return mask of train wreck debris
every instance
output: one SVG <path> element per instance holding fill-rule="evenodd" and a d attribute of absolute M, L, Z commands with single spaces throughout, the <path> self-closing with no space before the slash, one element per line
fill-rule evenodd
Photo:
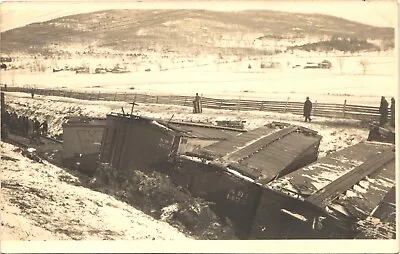
<path fill-rule="evenodd" d="M 125 170 L 133 168 L 144 170 L 152 170 L 165 171 L 174 160 L 177 154 L 182 154 L 200 147 L 203 147 L 239 134 L 246 130 L 195 123 L 172 121 L 167 121 L 134 115 L 108 114 L 106 124 L 101 150 L 101 162 L 108 163 L 113 167 L 120 170 Z"/>
<path fill-rule="evenodd" d="M 374 141 L 390 143 L 395 144 L 395 128 L 387 125 L 386 127 L 382 127 L 376 124 L 374 124 L 370 126 L 370 130 L 367 141 Z"/>
<path fill-rule="evenodd" d="M 260 200 L 263 185 L 312 162 L 317 159 L 319 143 L 322 137 L 312 130 L 287 124 L 274 122 L 259 128 L 197 150 L 187 152 L 179 157 L 175 168 L 171 173 L 173 181 L 178 185 L 188 188 L 192 195 L 201 197 L 215 203 L 215 209 L 218 215 L 231 220 L 236 227 L 236 231 L 241 238 L 248 238 Z"/>
<path fill-rule="evenodd" d="M 356 238 L 359 239 L 396 239 L 396 189 L 394 186 L 387 194 L 377 207 L 373 210 L 372 214 L 365 219 L 357 222 L 356 228 L 361 232 Z"/>
<path fill-rule="evenodd" d="M 313 163 L 272 182 L 268 183 L 262 195 L 261 201 L 252 231 L 251 236 L 258 239 L 266 238 L 273 239 L 291 238 L 298 239 L 333 239 L 354 238 L 361 233 L 356 225 L 358 221 L 365 220 L 382 201 L 386 194 L 395 186 L 395 155 L 394 146 L 390 144 L 371 142 L 362 142 L 320 159 Z M 280 212 L 276 209 L 271 210 L 271 198 L 280 201 L 276 203 L 280 208 L 305 217 L 306 221 L 298 219 L 285 213 Z M 274 216 L 273 220 L 267 219 Z"/>
<path fill-rule="evenodd" d="M 90 175 L 96 171 L 105 124 L 105 118 L 81 117 L 71 117 L 73 116 L 67 118 L 67 122 L 63 124 L 63 165 L 73 168 Z"/>

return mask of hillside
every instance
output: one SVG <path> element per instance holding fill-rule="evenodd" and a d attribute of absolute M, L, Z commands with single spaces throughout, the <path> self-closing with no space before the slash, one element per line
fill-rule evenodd
<path fill-rule="evenodd" d="M 321 41 L 328 41 L 332 38 L 355 38 L 361 41 L 373 41 L 377 46 L 384 45 L 392 45 L 394 40 L 394 29 L 375 27 L 331 16 L 315 14 L 297 14 L 265 10 L 233 12 L 220 12 L 200 10 L 109 10 L 63 17 L 45 22 L 35 23 L 1 33 L 1 53 L 8 53 L 16 52 L 50 54 L 73 54 L 79 51 L 93 52 L 98 49 L 125 51 L 140 51 L 195 55 L 207 53 L 240 54 L 272 54 L 279 50 L 315 43 Z M 357 50 L 376 49 L 370 45 L 366 48 L 357 48 Z"/>

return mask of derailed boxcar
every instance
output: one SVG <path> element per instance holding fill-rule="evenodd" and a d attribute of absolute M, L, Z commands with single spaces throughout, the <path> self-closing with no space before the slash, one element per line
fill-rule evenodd
<path fill-rule="evenodd" d="M 395 153 L 393 145 L 380 143 L 366 142 L 360 143 L 327 156 L 305 167 L 267 184 L 263 191 L 260 204 L 251 233 L 251 238 L 261 239 L 265 238 L 274 239 L 288 238 L 293 239 L 331 239 L 354 238 L 360 233 L 356 228 L 356 222 L 369 216 L 395 184 Z"/>
<path fill-rule="evenodd" d="M 202 197 L 215 203 L 214 209 L 222 217 L 228 218 L 234 225 L 238 236 L 242 238 L 248 237 L 260 200 L 263 185 L 314 161 L 318 158 L 318 149 L 321 138 L 316 132 L 302 127 L 279 123 L 272 123 L 248 132 L 191 152 L 179 157 L 176 167 L 171 172 L 172 178 L 175 183 L 188 188 L 193 195 Z"/>
<path fill-rule="evenodd" d="M 387 194 L 377 207 L 374 209 L 372 214 L 366 218 L 357 222 L 357 230 L 361 232 L 357 237 L 357 239 L 396 239 L 396 189 L 394 186 Z"/>
<path fill-rule="evenodd" d="M 105 118 L 81 117 L 69 117 L 66 123 L 63 124 L 63 164 L 70 167 L 75 168 L 87 174 L 93 174 L 96 170 L 99 157 L 101 144 L 105 125 Z"/>
<path fill-rule="evenodd" d="M 175 158 L 176 154 L 183 153 L 191 150 L 209 145 L 244 132 L 244 130 L 220 127 L 196 123 L 168 121 L 133 115 L 108 114 L 101 151 L 101 161 L 109 164 L 113 167 L 120 170 L 127 170 L 131 169 L 164 171 L 168 170 Z"/>

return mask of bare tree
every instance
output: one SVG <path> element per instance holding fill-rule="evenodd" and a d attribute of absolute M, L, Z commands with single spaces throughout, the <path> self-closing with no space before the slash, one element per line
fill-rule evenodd
<path fill-rule="evenodd" d="M 369 62 L 367 60 L 363 59 L 361 60 L 360 61 L 360 65 L 362 69 L 363 75 L 365 75 L 368 67 L 369 66 Z"/>

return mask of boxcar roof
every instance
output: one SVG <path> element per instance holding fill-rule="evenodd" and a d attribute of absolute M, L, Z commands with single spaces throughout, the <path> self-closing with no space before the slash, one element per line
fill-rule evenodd
<path fill-rule="evenodd" d="M 161 119 L 152 118 L 143 116 L 132 115 L 132 119 L 139 120 L 147 121 L 152 123 L 156 122 L 160 129 L 166 128 L 175 132 L 184 137 L 192 138 L 225 140 L 230 137 L 235 136 L 241 133 L 246 132 L 246 130 L 226 127 L 216 126 L 211 124 L 190 122 L 178 121 L 168 121 Z M 130 115 L 111 114 L 109 115 L 115 119 L 130 119 Z"/>
<path fill-rule="evenodd" d="M 267 185 L 269 187 L 290 195 L 296 196 L 324 209 L 328 206 L 349 216 L 363 217 L 371 213 L 376 206 L 382 201 L 384 197 L 395 184 L 395 153 L 393 145 L 371 142 L 362 142 L 322 158 L 313 163 L 272 182 Z"/>
<path fill-rule="evenodd" d="M 245 132 L 245 130 L 229 128 L 221 127 L 208 124 L 191 123 L 185 122 L 170 122 L 158 121 L 162 124 L 178 132 L 183 136 L 191 138 L 210 139 L 219 139 L 224 140 L 231 137 L 239 134 Z"/>
<path fill-rule="evenodd" d="M 211 145 L 189 153 L 188 155 L 214 160 L 223 165 L 231 168 L 253 179 L 262 184 L 268 182 L 280 174 L 280 172 L 291 164 L 296 159 L 297 159 L 309 149 L 315 149 L 314 146 L 320 142 L 321 136 L 311 130 L 302 127 L 279 123 L 272 123 L 248 132 Z"/>

